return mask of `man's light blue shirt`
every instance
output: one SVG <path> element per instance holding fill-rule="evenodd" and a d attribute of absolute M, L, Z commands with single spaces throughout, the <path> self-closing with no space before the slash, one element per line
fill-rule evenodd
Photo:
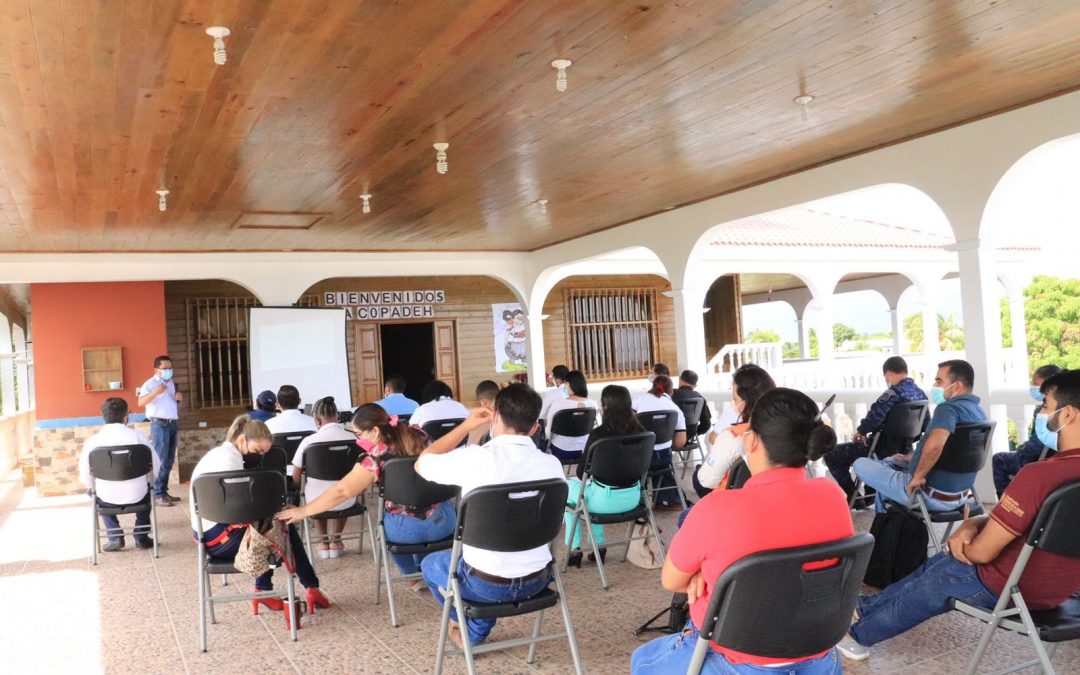
<path fill-rule="evenodd" d="M 417 402 L 407 397 L 402 393 L 392 393 L 382 399 L 374 403 L 384 408 L 388 414 L 397 415 L 411 415 L 420 406 Z"/>

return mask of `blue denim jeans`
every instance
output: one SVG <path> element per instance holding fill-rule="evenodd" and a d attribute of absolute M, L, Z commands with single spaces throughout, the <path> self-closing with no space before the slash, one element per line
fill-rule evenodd
<path fill-rule="evenodd" d="M 135 526 L 132 534 L 137 541 L 148 539 L 151 531 L 150 511 L 135 512 Z M 110 541 L 116 540 L 123 541 L 124 537 L 123 532 L 119 523 L 118 516 L 101 514 L 101 518 L 109 537 Z M 117 507 L 125 505 L 116 505 L 100 500 L 95 497 L 98 507 Z M 141 503 L 149 504 L 148 498 L 144 498 Z"/>
<path fill-rule="evenodd" d="M 552 581 L 550 574 L 542 575 L 522 583 L 517 581 L 510 584 L 497 584 L 472 576 L 472 569 L 463 559 L 459 559 L 457 572 L 463 600 L 483 603 L 494 603 L 525 599 L 532 597 L 544 590 Z M 425 557 L 422 564 L 422 574 L 432 593 L 441 606 L 446 599 L 439 590 L 441 586 L 449 589 L 449 566 L 452 551 L 442 550 L 431 554 Z M 470 644 L 476 645 L 485 641 L 496 623 L 496 619 L 479 619 L 467 618 L 464 625 Z M 459 621 L 455 609 L 451 605 L 450 616 L 452 620 Z"/>
<path fill-rule="evenodd" d="M 864 483 L 876 490 L 875 510 L 878 514 L 886 511 L 884 501 L 890 501 L 905 505 L 910 503 L 911 499 L 907 491 L 907 487 L 911 480 L 911 475 L 890 460 L 879 460 L 863 457 L 855 460 L 853 467 L 856 474 Z M 937 500 L 923 494 L 928 511 L 953 511 L 963 502 L 950 502 Z"/>
<path fill-rule="evenodd" d="M 303 588 L 319 588 L 319 581 L 307 555 L 296 527 L 290 524 L 287 528 L 295 565 L 295 573 Z M 214 546 L 207 546 L 206 550 L 208 556 L 225 560 L 234 560 L 243 538 L 246 528 L 230 530 L 228 539 Z M 255 579 L 256 590 L 265 591 L 273 590 L 273 568 Z M 227 524 L 219 524 L 204 532 L 204 541 L 211 541 L 227 528 Z M 192 533 L 197 538 L 197 532 Z"/>
<path fill-rule="evenodd" d="M 979 578 L 976 567 L 959 561 L 944 552 L 930 558 L 920 567 L 902 580 L 889 586 L 877 595 L 861 596 L 858 602 L 859 620 L 853 624 L 849 632 L 856 641 L 865 646 L 870 646 L 898 635 L 927 620 L 950 610 L 950 599 L 955 598 L 969 604 L 992 610 L 998 598 Z"/>
<path fill-rule="evenodd" d="M 169 477 L 175 458 L 177 443 L 177 424 L 159 421 L 155 419 L 151 424 L 151 437 L 153 448 L 159 459 L 160 467 L 154 482 L 154 497 L 160 497 L 167 492 Z"/>
<path fill-rule="evenodd" d="M 386 513 L 382 516 L 388 542 L 400 544 L 414 544 L 439 541 L 447 538 L 453 533 L 456 520 L 456 513 L 452 501 L 444 501 L 426 520 L 403 514 Z M 420 571 L 421 562 L 427 554 L 390 554 L 392 558 L 403 574 L 414 574 Z"/>
<path fill-rule="evenodd" d="M 590 513 L 603 514 L 621 513 L 632 510 L 639 505 L 641 498 L 641 490 L 637 485 L 627 488 L 615 488 L 592 481 L 586 486 L 584 497 Z M 575 518 L 568 511 L 564 517 L 566 531 L 565 542 L 575 548 L 580 546 L 582 529 L 584 528 L 584 517 L 575 529 L 572 544 L 570 540 L 570 532 Z M 582 481 L 577 478 L 569 479 L 568 505 L 575 506 Z M 604 542 L 603 525 L 593 525 L 591 532 L 597 546 L 602 546 Z"/>
<path fill-rule="evenodd" d="M 652 674 L 685 673 L 690 663 L 701 632 L 689 622 L 681 633 L 656 639 L 642 645 L 633 652 L 631 662 L 631 674 Z M 756 674 L 771 673 L 775 675 L 841 675 L 842 669 L 835 649 L 831 650 L 824 656 L 779 667 L 769 667 L 750 664 L 734 664 L 728 661 L 723 654 L 709 647 L 701 672 L 716 674 Z"/>

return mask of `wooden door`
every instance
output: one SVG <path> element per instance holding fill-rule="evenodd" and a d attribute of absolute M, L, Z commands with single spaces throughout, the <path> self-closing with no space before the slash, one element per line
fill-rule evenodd
<path fill-rule="evenodd" d="M 372 402 L 382 399 L 383 391 L 379 324 L 375 323 L 361 323 L 357 322 L 354 328 L 356 359 L 358 374 L 358 381 L 357 404 Z"/>
<path fill-rule="evenodd" d="M 462 400 L 465 396 L 460 387 L 456 361 L 457 349 L 455 335 L 455 320 L 435 320 L 434 325 L 434 342 L 436 378 L 448 384 L 453 390 L 457 399 Z"/>

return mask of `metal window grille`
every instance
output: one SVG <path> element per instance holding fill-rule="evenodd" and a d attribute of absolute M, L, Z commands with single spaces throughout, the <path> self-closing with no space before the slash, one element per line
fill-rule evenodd
<path fill-rule="evenodd" d="M 189 298 L 187 302 L 188 331 L 190 386 L 196 396 L 193 404 L 198 408 L 216 408 L 248 405 L 250 387 L 248 345 L 248 309 L 260 305 L 254 297 L 220 297 L 215 298 Z"/>
<path fill-rule="evenodd" d="M 568 312 L 567 331 L 568 351 L 572 357 L 571 362 L 590 379 L 607 380 L 643 377 L 648 374 L 657 352 L 658 340 L 658 320 L 655 288 L 626 288 L 622 289 L 571 289 L 565 291 L 565 306 Z"/>

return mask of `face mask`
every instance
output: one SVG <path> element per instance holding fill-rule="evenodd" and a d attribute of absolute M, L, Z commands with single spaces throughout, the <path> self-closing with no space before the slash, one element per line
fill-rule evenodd
<path fill-rule="evenodd" d="M 567 393 L 568 391 L 568 384 L 566 383 L 561 383 L 558 387 L 563 393 Z"/>
<path fill-rule="evenodd" d="M 649 373 L 647 377 L 649 383 L 653 382 L 655 378 L 655 374 L 653 373 Z"/>
<path fill-rule="evenodd" d="M 932 402 L 936 405 L 943 405 L 946 401 L 945 392 L 955 384 L 955 382 L 946 387 L 932 387 L 930 397 Z"/>
<path fill-rule="evenodd" d="M 173 371 L 170 367 L 170 369 L 161 369 L 161 378 L 166 381 L 172 380 L 173 375 Z"/>
<path fill-rule="evenodd" d="M 375 443 L 368 438 L 360 437 L 358 435 L 356 443 L 359 447 L 366 452 L 371 452 L 375 447 Z"/>
<path fill-rule="evenodd" d="M 1034 400 L 1040 404 L 1044 402 L 1044 394 L 1041 392 L 1040 387 L 1032 385 L 1029 390 L 1031 395 Z"/>
<path fill-rule="evenodd" d="M 1050 414 L 1040 414 L 1036 416 L 1035 427 L 1035 433 L 1037 437 L 1044 446 L 1056 452 L 1058 443 L 1058 434 L 1061 430 L 1051 430 L 1049 427 L 1049 418 L 1054 415 L 1060 412 L 1060 410 Z"/>

